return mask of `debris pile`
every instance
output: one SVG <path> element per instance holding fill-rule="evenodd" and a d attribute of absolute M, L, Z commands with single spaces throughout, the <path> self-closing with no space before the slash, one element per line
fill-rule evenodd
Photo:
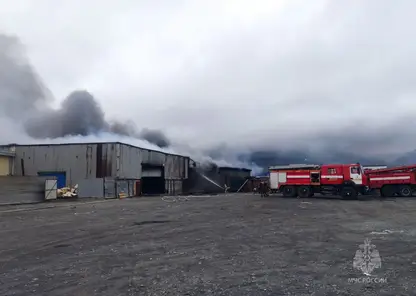
<path fill-rule="evenodd" d="M 74 185 L 76 186 L 70 187 L 64 187 L 57 190 L 57 194 L 58 198 L 69 198 L 78 197 L 78 184 Z"/>

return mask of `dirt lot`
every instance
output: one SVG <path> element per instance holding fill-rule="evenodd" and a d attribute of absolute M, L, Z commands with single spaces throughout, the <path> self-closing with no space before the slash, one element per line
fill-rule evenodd
<path fill-rule="evenodd" d="M 0 260 L 0 295 L 75 295 L 79 296 L 154 295 L 338 295 L 415 295 L 416 275 L 416 199 L 349 201 L 321 199 L 300 200 L 271 197 L 264 199 L 251 195 L 229 195 L 231 196 L 191 197 L 186 201 L 168 202 L 156 197 L 85 203 L 79 202 L 0 208 L 1 253 Z M 381 257 L 381 267 L 374 270 L 371 277 L 367 277 L 359 270 L 353 268 L 353 257 L 366 238 L 372 239 Z M 350 282 L 371 278 L 373 283 Z"/>

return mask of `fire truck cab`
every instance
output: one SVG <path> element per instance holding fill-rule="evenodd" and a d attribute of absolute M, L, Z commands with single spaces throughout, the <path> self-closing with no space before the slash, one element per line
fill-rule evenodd
<path fill-rule="evenodd" d="M 368 178 L 360 164 L 339 164 L 317 165 L 298 165 L 274 166 L 269 168 L 270 174 L 270 187 L 273 192 L 281 192 L 286 197 L 312 197 L 315 193 L 339 195 L 347 199 L 352 199 L 356 198 L 358 194 L 364 194 L 368 192 Z"/>

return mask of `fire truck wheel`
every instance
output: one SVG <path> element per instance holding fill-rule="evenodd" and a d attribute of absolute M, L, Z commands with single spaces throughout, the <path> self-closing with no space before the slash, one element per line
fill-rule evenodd
<path fill-rule="evenodd" d="M 299 197 L 304 198 L 310 197 L 311 192 L 311 188 L 308 186 L 300 186 L 298 189 L 298 193 Z"/>
<path fill-rule="evenodd" d="M 356 188 L 350 187 L 349 186 L 347 187 L 342 188 L 341 192 L 341 196 L 345 199 L 356 199 L 357 197 L 357 191 L 354 189 Z"/>
<path fill-rule="evenodd" d="M 412 191 L 410 187 L 411 186 L 401 186 L 399 192 L 401 197 L 411 197 L 412 195 Z"/>
<path fill-rule="evenodd" d="M 297 194 L 296 189 L 294 186 L 285 186 L 283 189 L 283 196 L 286 197 L 296 197 Z"/>

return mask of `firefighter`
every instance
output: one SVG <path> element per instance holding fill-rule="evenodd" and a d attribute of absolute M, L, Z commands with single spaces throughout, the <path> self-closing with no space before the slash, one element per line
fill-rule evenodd
<path fill-rule="evenodd" d="M 263 182 L 263 197 L 267 197 L 268 195 L 268 186 L 267 182 Z"/>
<path fill-rule="evenodd" d="M 259 194 L 260 192 L 260 183 L 257 183 L 254 188 L 254 192 L 255 194 Z"/>
<path fill-rule="evenodd" d="M 264 182 L 264 196 L 267 197 L 269 196 L 268 191 L 269 193 L 269 189 L 268 182 Z"/>
<path fill-rule="evenodd" d="M 265 197 L 265 184 L 262 180 L 262 182 L 260 182 L 260 191 L 259 189 L 261 196 L 261 197 Z"/>

